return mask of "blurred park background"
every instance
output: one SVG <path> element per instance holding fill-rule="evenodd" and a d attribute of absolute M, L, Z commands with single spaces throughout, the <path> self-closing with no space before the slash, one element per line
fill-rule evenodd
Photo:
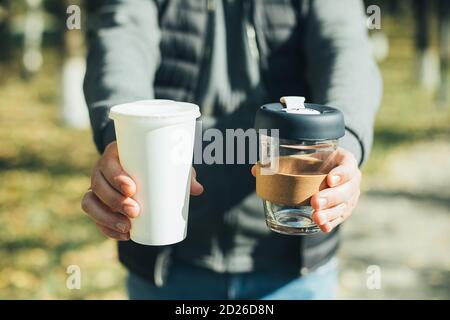
<path fill-rule="evenodd" d="M 0 299 L 125 299 L 124 270 L 117 261 L 114 241 L 105 239 L 80 209 L 80 200 L 89 185 L 90 170 L 98 157 L 93 145 L 81 94 L 85 49 L 83 39 L 86 28 L 86 10 L 93 10 L 88 6 L 82 6 L 82 30 L 66 30 L 67 7 L 71 4 L 83 5 L 80 1 L 46 0 L 0 0 Z M 448 73 L 448 22 L 440 20 L 442 13 L 436 1 L 366 1 L 381 6 L 381 30 L 371 32 L 375 54 L 380 64 L 384 81 L 384 95 L 377 121 L 374 146 L 370 160 L 364 167 L 363 195 L 354 216 L 344 225 L 342 246 L 339 254 L 341 268 L 339 297 L 345 299 L 450 299 L 450 112 Z M 80 266 L 82 273 L 81 290 L 66 289 L 67 269 L 71 264 Z M 369 290 L 366 285 L 369 266 L 376 266 L 381 272 L 381 289 Z M 425 2 L 432 5 L 426 11 L 422 7 Z M 427 34 L 417 34 L 418 25 Z M 420 5 L 415 15 L 413 2 Z M 417 12 L 426 12 L 425 18 L 418 16 Z"/>

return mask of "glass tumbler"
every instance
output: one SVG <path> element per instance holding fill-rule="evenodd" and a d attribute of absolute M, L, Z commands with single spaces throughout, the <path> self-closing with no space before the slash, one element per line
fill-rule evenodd
<path fill-rule="evenodd" d="M 317 233 L 320 229 L 312 219 L 313 211 L 310 203 L 311 197 L 327 186 L 326 179 L 327 175 L 336 165 L 335 157 L 339 139 L 345 135 L 345 126 L 343 114 L 337 108 L 316 104 L 302 103 L 298 106 L 288 108 L 280 103 L 272 103 L 261 106 L 257 112 L 255 120 L 255 129 L 257 129 L 259 140 L 259 160 L 256 165 L 256 192 L 262 200 L 268 228 L 279 233 L 291 235 L 305 235 Z M 291 100 L 304 102 L 304 97 L 288 97 Z"/>
<path fill-rule="evenodd" d="M 259 167 L 260 179 L 265 180 L 262 193 L 264 198 L 262 199 L 268 228 L 278 233 L 292 235 L 303 235 L 317 233 L 320 229 L 312 218 L 313 210 L 310 204 L 311 196 L 327 187 L 326 178 L 330 170 L 335 167 L 334 155 L 338 145 L 338 140 L 306 141 L 291 139 L 280 139 L 276 137 L 260 134 L 259 138 L 260 144 L 260 158 Z"/>

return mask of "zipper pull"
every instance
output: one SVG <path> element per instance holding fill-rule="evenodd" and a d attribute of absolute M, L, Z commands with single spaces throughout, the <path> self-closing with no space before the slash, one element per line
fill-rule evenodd
<path fill-rule="evenodd" d="M 253 58 L 259 61 L 259 52 L 256 39 L 256 33 L 254 28 L 251 23 L 247 22 L 246 25 L 246 33 L 248 41 L 250 52 Z"/>

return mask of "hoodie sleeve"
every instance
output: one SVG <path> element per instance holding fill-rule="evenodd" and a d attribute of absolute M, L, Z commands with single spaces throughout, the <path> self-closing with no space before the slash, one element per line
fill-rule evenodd
<path fill-rule="evenodd" d="M 307 17 L 305 48 L 308 68 L 307 75 L 314 102 L 338 107 L 344 113 L 346 124 L 346 134 L 340 141 L 341 146 L 352 152 L 361 165 L 367 159 L 372 145 L 375 117 L 380 103 L 382 92 L 382 83 L 379 71 L 372 54 L 368 37 L 366 22 L 362 1 L 353 0 L 330 1 L 326 0 L 315 0 L 309 2 Z"/>
<path fill-rule="evenodd" d="M 160 53 L 159 49 L 160 33 L 158 22 L 158 10 L 153 0 L 110 0 L 102 2 L 94 15 L 90 17 L 89 24 L 93 27 L 88 31 L 89 48 L 84 86 L 85 98 L 88 106 L 95 143 L 99 152 L 103 152 L 106 145 L 115 139 L 115 135 L 113 122 L 108 119 L 109 108 L 117 104 L 138 100 L 154 98 L 153 82 L 160 60 Z"/>

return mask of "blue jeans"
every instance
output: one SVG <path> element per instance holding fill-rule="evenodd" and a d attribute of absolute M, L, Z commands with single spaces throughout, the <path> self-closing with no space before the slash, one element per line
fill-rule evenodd
<path fill-rule="evenodd" d="M 247 299 L 259 299 L 268 300 L 272 299 L 289 300 L 334 299 L 338 285 L 338 274 L 337 259 L 333 258 L 325 264 L 307 275 L 301 277 L 274 272 L 225 273 L 217 273 L 204 268 L 185 264 L 174 264 L 170 269 L 167 278 L 163 287 L 159 288 L 134 273 L 130 273 L 127 280 L 128 291 L 130 299 L 145 300 L 199 299 L 208 300 Z"/>

